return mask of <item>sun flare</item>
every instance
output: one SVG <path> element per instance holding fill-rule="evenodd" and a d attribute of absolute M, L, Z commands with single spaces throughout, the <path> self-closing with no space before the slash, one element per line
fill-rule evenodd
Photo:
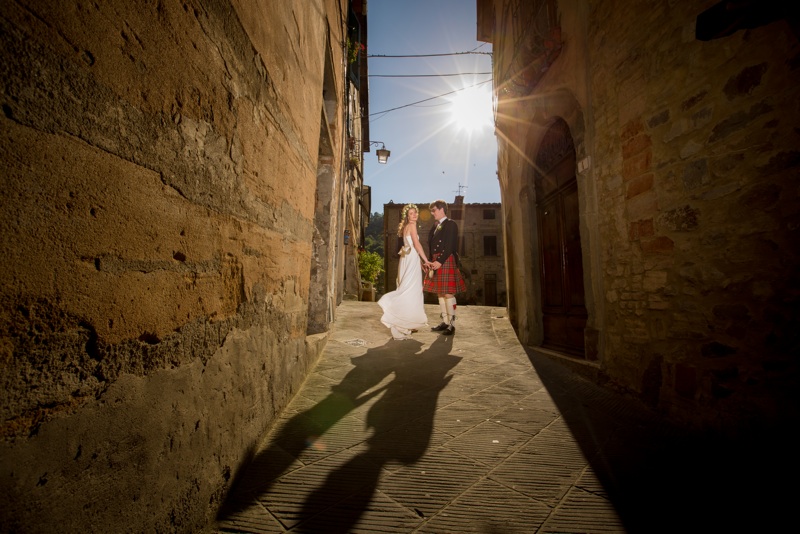
<path fill-rule="evenodd" d="M 493 122 L 492 103 L 492 98 L 490 92 L 484 89 L 478 88 L 470 88 L 455 94 L 450 100 L 450 108 L 451 122 L 456 125 L 459 129 L 471 132 L 475 132 L 482 129 L 491 127 Z"/>

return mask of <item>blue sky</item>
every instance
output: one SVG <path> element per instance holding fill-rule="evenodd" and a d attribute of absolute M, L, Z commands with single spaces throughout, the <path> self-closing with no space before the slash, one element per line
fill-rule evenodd
<path fill-rule="evenodd" d="M 374 75 L 475 73 L 491 71 L 491 55 L 463 55 L 417 58 L 369 58 L 370 124 L 370 140 L 384 142 L 391 155 L 386 165 L 378 164 L 374 144 L 365 156 L 365 183 L 372 188 L 372 212 L 383 211 L 383 204 L 391 201 L 398 203 L 440 198 L 452 202 L 461 184 L 465 202 L 501 202 L 496 172 L 496 141 L 492 124 L 491 81 L 470 90 L 457 90 L 491 79 L 490 75 L 467 74 L 448 76 L 388 78 Z M 437 54 L 472 51 L 491 52 L 491 45 L 476 41 L 476 8 L 474 0 L 370 0 L 368 4 L 368 55 L 406 55 Z M 453 101 L 462 96 L 468 101 L 458 103 L 466 108 L 456 114 Z M 476 119 L 480 125 L 466 126 L 459 119 Z M 380 112 L 426 100 L 430 100 L 385 113 Z M 432 97 L 458 91 L 440 99 Z"/>

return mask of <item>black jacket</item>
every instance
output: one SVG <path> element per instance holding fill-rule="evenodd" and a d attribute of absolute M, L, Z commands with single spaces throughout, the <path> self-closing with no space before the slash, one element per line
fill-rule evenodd
<path fill-rule="evenodd" d="M 457 254 L 458 246 L 458 227 L 456 222 L 448 218 L 442 224 L 442 229 L 437 232 L 436 229 L 438 224 L 432 227 L 429 237 L 429 244 L 430 260 L 433 261 L 436 254 L 440 255 L 436 260 L 443 264 L 451 254 L 454 256 L 454 260 L 458 263 L 458 258 Z"/>

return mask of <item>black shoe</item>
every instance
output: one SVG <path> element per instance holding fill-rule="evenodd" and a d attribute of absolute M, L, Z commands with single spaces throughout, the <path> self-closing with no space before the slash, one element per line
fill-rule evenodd
<path fill-rule="evenodd" d="M 431 328 L 431 331 L 441 331 L 445 330 L 450 326 L 446 323 L 443 322 L 438 325 L 438 326 Z"/>
<path fill-rule="evenodd" d="M 454 334 L 455 332 L 455 327 L 451 325 L 447 325 L 447 326 L 443 332 L 442 330 L 442 335 L 444 335 L 449 336 Z"/>

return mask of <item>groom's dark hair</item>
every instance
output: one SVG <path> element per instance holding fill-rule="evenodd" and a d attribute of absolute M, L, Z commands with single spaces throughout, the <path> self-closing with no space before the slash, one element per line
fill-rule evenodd
<path fill-rule="evenodd" d="M 443 209 L 447 214 L 447 203 L 443 200 L 435 200 L 430 204 L 429 209 L 439 208 Z"/>

